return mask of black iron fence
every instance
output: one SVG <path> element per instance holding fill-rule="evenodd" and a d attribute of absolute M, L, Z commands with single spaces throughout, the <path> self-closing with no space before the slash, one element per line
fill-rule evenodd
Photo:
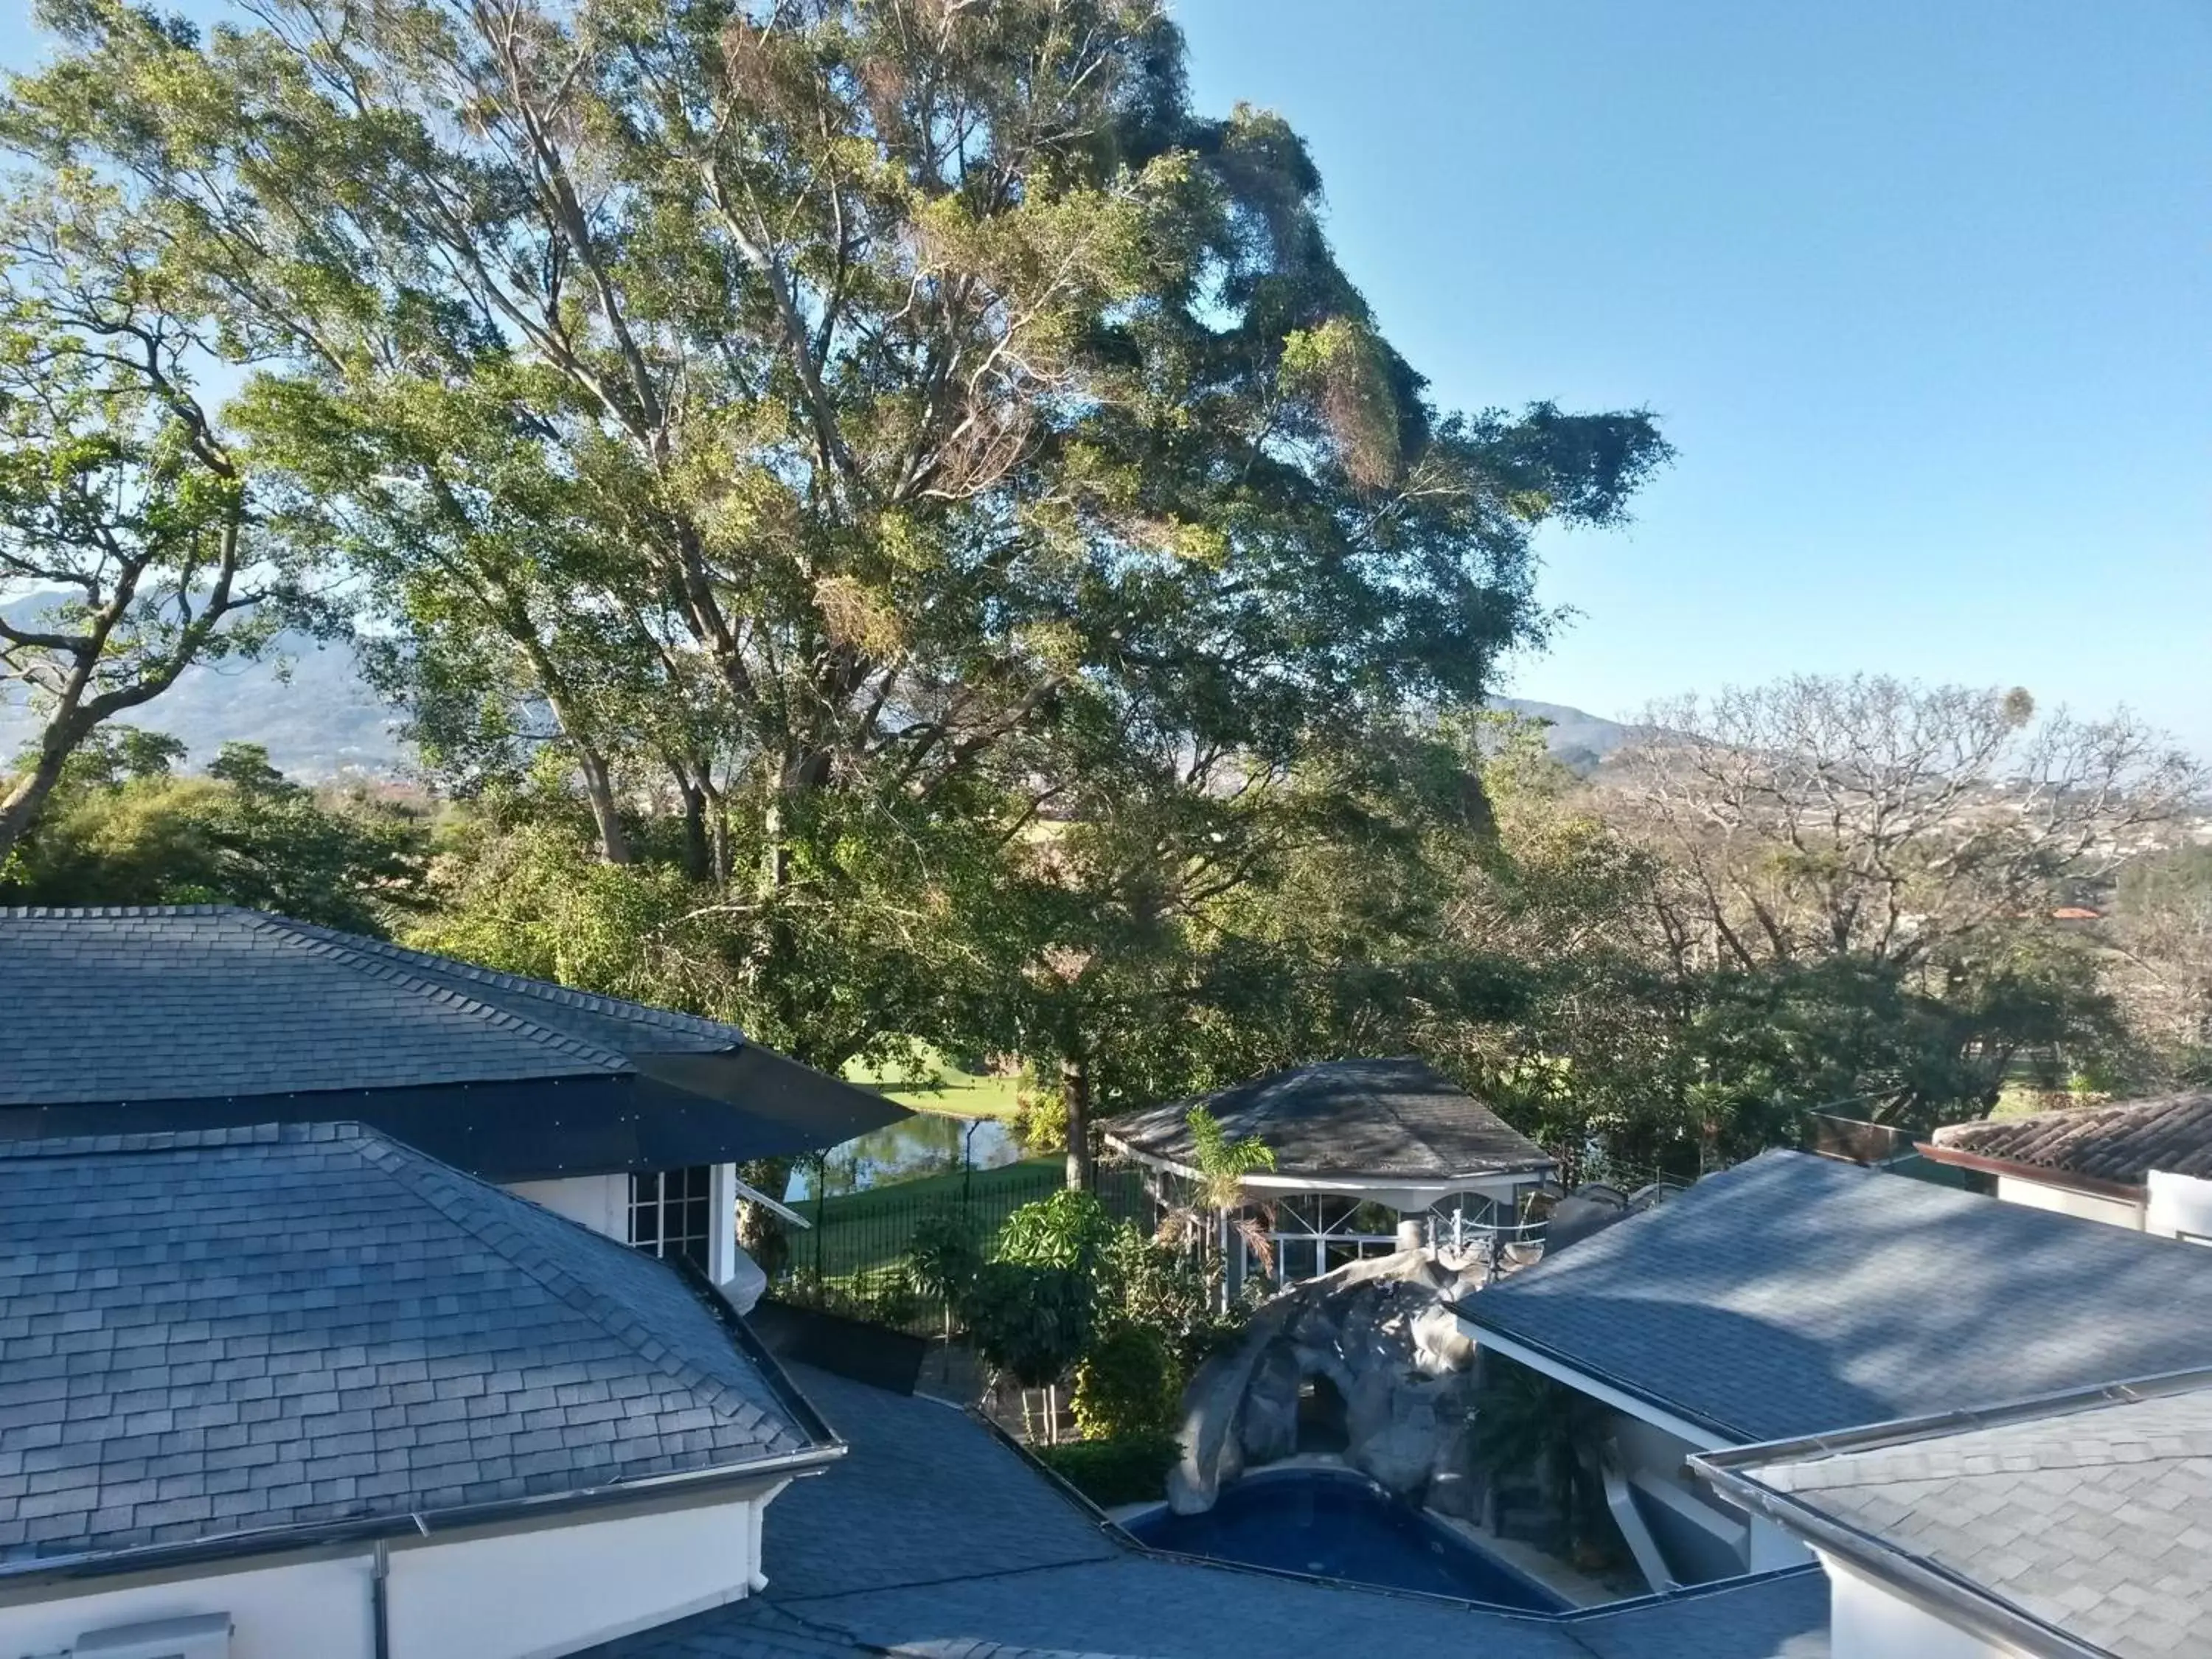
<path fill-rule="evenodd" d="M 1061 1164 L 1055 1161 L 934 1178 L 905 1190 L 898 1184 L 842 1194 L 811 1197 L 798 1206 L 811 1225 L 787 1234 L 788 1254 L 773 1278 L 771 1293 L 783 1301 L 863 1319 L 921 1335 L 951 1335 L 955 1320 L 943 1300 L 917 1285 L 908 1261 L 917 1231 L 927 1217 L 956 1217 L 980 1238 L 989 1239 L 1016 1209 L 1050 1196 L 1066 1185 Z M 1149 1230 L 1158 1223 L 1158 1211 L 1136 1169 L 1100 1167 L 1095 1173 L 1092 1189 L 1109 1214 Z"/>

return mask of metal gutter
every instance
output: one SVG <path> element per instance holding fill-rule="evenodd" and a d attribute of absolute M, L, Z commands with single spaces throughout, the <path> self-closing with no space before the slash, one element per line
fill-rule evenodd
<path fill-rule="evenodd" d="M 1698 1454 L 1694 1461 L 1711 1468 L 1731 1473 L 1742 1467 L 1875 1449 L 1947 1434 L 2043 1419 L 2106 1405 L 2131 1403 L 2212 1387 L 2212 1365 L 2100 1384 L 2078 1387 L 1980 1407 L 1961 1408 L 1814 1434 L 1735 1446 L 1725 1450 Z"/>
<path fill-rule="evenodd" d="M 2039 1659 L 2115 1659 L 2109 1650 L 2081 1642 L 2024 1609 L 1927 1559 L 1901 1550 L 1735 1471 L 1708 1467 L 1700 1471 L 1717 1490 L 1780 1525 L 1814 1546 L 1852 1564 L 1933 1613 Z"/>
<path fill-rule="evenodd" d="M 2026 1181 L 2095 1197 L 2139 1204 L 2147 1203 L 2147 1182 L 2131 1184 L 2081 1174 L 2051 1166 L 1996 1158 L 1928 1140 L 1915 1143 L 1915 1150 L 1933 1162 L 1999 1176 Z"/>

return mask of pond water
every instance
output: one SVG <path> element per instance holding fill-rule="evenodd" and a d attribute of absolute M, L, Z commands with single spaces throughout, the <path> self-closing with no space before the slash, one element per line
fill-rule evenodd
<path fill-rule="evenodd" d="M 834 1147 L 824 1158 L 825 1190 L 829 1196 L 960 1170 L 969 1160 L 979 1170 L 1018 1162 L 1024 1152 L 1010 1123 L 994 1119 L 974 1119 L 919 1111 L 906 1119 Z M 786 1203 L 812 1198 L 815 1172 L 810 1163 L 795 1165 L 785 1194 Z"/>
<path fill-rule="evenodd" d="M 1252 1474 L 1223 1487 L 1213 1508 L 1202 1514 L 1180 1516 L 1164 1508 L 1124 1523 L 1138 1540 L 1157 1548 L 1255 1566 L 1464 1599 L 1527 1612 L 1564 1612 L 1568 1604 L 1536 1582 L 1356 1474 L 1324 1469 L 1287 1469 Z"/>

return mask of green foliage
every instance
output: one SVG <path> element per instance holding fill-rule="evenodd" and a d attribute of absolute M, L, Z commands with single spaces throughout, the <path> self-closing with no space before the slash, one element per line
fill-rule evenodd
<path fill-rule="evenodd" d="M 38 824 L 0 878 L 0 896 L 8 902 L 76 905 L 222 902 L 260 909 L 380 937 L 391 919 L 420 902 L 429 835 L 421 813 L 398 801 L 362 791 L 314 792 L 283 778 L 257 745 L 228 744 L 204 777 L 173 777 L 167 769 L 182 748 L 161 735 L 110 727 L 74 756 Z"/>
<path fill-rule="evenodd" d="M 945 1209 L 926 1213 L 915 1225 L 907 1252 L 908 1275 L 921 1295 L 959 1309 L 982 1266 L 986 1256 L 976 1229 L 959 1210 Z"/>
<path fill-rule="evenodd" d="M 1219 1309 L 1218 1283 L 1190 1252 L 1164 1244 L 1126 1223 L 1115 1231 L 1097 1258 L 1101 1328 L 1111 1333 L 1132 1325 L 1156 1334 L 1168 1345 L 1182 1371 L 1190 1372 L 1235 1336 L 1249 1310 L 1238 1304 L 1225 1313 Z"/>
<path fill-rule="evenodd" d="M 1115 1231 L 1115 1224 L 1095 1196 L 1085 1191 L 1065 1190 L 1013 1211 L 1003 1223 L 993 1252 L 995 1260 L 1091 1273 Z"/>
<path fill-rule="evenodd" d="M 1111 1439 L 1077 1441 L 1060 1445 L 1031 1447 L 1032 1454 L 1101 1508 L 1157 1500 L 1164 1497 L 1167 1474 L 1181 1454 L 1177 1442 L 1164 1435 L 1127 1435 Z"/>
<path fill-rule="evenodd" d="M 991 1364 L 1030 1388 L 1055 1382 L 1086 1349 L 1094 1328 L 1096 1288 L 1087 1269 L 994 1260 L 981 1266 L 961 1302 L 961 1311 L 978 1352 Z"/>
<path fill-rule="evenodd" d="M 1594 1400 L 1513 1361 L 1493 1353 L 1484 1355 L 1470 1439 L 1470 1454 L 1477 1464 L 1496 1477 L 1523 1476 L 1532 1480 L 1565 1534 L 1567 1548 L 1577 1553 L 1607 1547 L 1612 1539 L 1599 1466 L 1600 1449 L 1607 1429 L 1606 1408 Z"/>
<path fill-rule="evenodd" d="M 107 179 L 132 268 L 257 374 L 231 411 L 285 538 L 341 556 L 374 621 L 377 666 L 443 780 L 478 809 L 442 849 L 433 949 L 729 1017 L 818 1066 L 841 1066 L 886 1031 L 1066 1066 L 1079 1152 L 1085 1107 L 1148 1103 L 1326 1048 L 1374 1003 L 1370 959 L 1403 1004 L 1486 976 L 1430 974 L 1407 945 L 1434 889 L 1375 863 L 1418 857 L 1399 764 L 1432 710 L 1479 701 L 1502 654 L 1541 636 L 1530 540 L 1543 524 L 1612 524 L 1668 450 L 1644 413 L 1456 413 L 1436 406 L 1332 256 L 1311 158 L 1278 117 L 1190 108 L 1180 36 L 1150 0 L 998 0 L 913 27 L 906 9 L 843 0 L 758 13 L 650 1 L 491 15 L 399 0 L 372 27 L 336 27 L 316 0 L 284 0 L 206 35 L 111 0 L 48 0 L 56 49 L 0 106 L 0 134 L 35 184 Z M 1317 850 L 1349 843 L 1402 902 L 1344 932 L 1252 918 Z"/>
<path fill-rule="evenodd" d="M 1274 1152 L 1255 1136 L 1231 1142 L 1218 1121 L 1203 1106 L 1193 1106 L 1185 1117 L 1193 1135 L 1201 1189 L 1201 1200 L 1208 1208 L 1220 1210 L 1234 1208 L 1243 1201 L 1243 1180 L 1248 1175 L 1276 1168 Z"/>
<path fill-rule="evenodd" d="M 1144 1324 L 1128 1323 L 1112 1330 L 1093 1343 L 1076 1367 L 1071 1408 L 1079 1429 L 1087 1439 L 1165 1435 L 1176 1423 L 1184 1373 L 1163 1334 Z"/>

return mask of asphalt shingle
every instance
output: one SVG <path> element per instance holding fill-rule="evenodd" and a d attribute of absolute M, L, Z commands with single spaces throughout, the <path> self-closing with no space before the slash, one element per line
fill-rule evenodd
<path fill-rule="evenodd" d="M 1418 1059 L 1336 1060 L 1279 1072 L 1194 1101 L 1176 1103 L 1114 1121 L 1109 1139 L 1139 1153 L 1187 1164 L 1195 1160 L 1195 1146 L 1187 1120 L 1192 1107 L 1203 1104 L 1232 1139 L 1257 1136 L 1274 1153 L 1276 1174 L 1392 1175 L 1422 1180 L 1541 1170 L 1553 1165 L 1547 1154 L 1492 1112 Z"/>
<path fill-rule="evenodd" d="M 714 1053 L 744 1045 L 735 1027 L 481 969 L 331 930 L 239 908 L 185 906 L 88 909 L 0 908 L 0 1005 L 9 1011 L 9 1043 L 0 1052 L 0 1106 L 33 1106 L 366 1090 L 628 1073 L 633 1053 Z"/>
<path fill-rule="evenodd" d="M 0 1563 L 114 1552 L 273 1528 L 374 1518 L 552 1496 L 635 1480 L 756 1464 L 816 1446 L 807 1419 L 708 1300 L 668 1267 L 355 1125 L 319 1125 L 0 1145 Z"/>
<path fill-rule="evenodd" d="M 1802 1154 L 1772 1152 L 1702 1182 L 1656 1210 L 1626 1219 L 1468 1298 L 1462 1310 L 1479 1328 L 1521 1341 L 1739 1444 L 1922 1415 L 2212 1364 L 2212 1252 L 2180 1243 Z"/>
<path fill-rule="evenodd" d="M 2097 1650 L 2125 1659 L 2172 1659 L 2212 1651 L 2212 1389 L 2201 1385 L 2181 1393 L 2071 1403 L 2054 1412 L 1980 1424 L 1901 1430 L 1895 1438 L 1829 1452 L 1793 1450 L 1772 1461 L 1735 1463 L 1731 1473 L 1955 1577 Z"/>
<path fill-rule="evenodd" d="M 795 1367 L 794 1378 L 851 1446 L 850 1456 L 819 1477 L 796 1483 L 769 1506 L 763 1527 L 767 1595 L 593 1650 L 592 1659 L 811 1659 L 837 1653 L 884 1653 L 921 1659 L 1051 1659 L 1081 1655 L 1146 1659 L 1279 1659 L 1291 1653 L 1398 1650 L 1459 1652 L 1507 1659 L 1825 1659 L 1826 1583 L 1813 1571 L 1565 1617 L 1510 1614 L 1431 1598 L 1325 1584 L 1157 1556 L 1121 1541 L 979 1423 L 951 1407 Z"/>

